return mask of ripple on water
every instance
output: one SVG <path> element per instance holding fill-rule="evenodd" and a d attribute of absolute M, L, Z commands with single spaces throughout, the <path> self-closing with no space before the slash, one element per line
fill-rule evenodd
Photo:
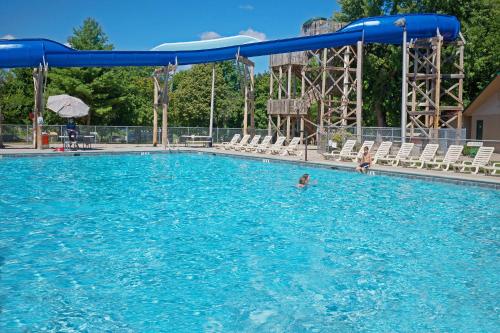
<path fill-rule="evenodd" d="M 497 331 L 499 300 L 498 222 L 500 218 L 500 191 L 378 176 L 366 176 L 344 172 L 204 155 L 174 154 L 170 155 L 146 155 L 5 159 L 0 160 L 0 308 L 0 332 L 32 331 L 193 332 L 359 332 L 421 331 L 490 332 Z M 295 182 L 306 171 L 319 183 L 306 189 L 296 189 Z"/>

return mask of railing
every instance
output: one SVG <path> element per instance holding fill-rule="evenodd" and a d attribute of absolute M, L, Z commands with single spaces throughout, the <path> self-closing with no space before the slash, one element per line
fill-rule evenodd
<path fill-rule="evenodd" d="M 78 127 L 80 135 L 92 135 L 95 139 L 95 143 L 116 144 L 152 144 L 153 140 L 153 130 L 152 126 L 92 126 L 82 125 Z M 31 144 L 33 139 L 33 132 L 32 125 L 12 125 L 6 124 L 1 126 L 1 130 L 3 142 L 12 144 L 16 143 L 23 144 Z M 189 135 L 204 136 L 208 136 L 209 132 L 209 127 L 168 127 L 168 133 L 169 143 L 173 144 L 177 144 L 181 143 L 182 136 Z M 212 138 L 214 143 L 218 143 L 230 140 L 234 134 L 242 134 L 243 129 L 239 128 L 214 128 Z M 64 136 L 66 131 L 66 125 L 45 125 L 42 130 L 49 134 L 50 142 L 55 143 L 63 142 L 61 136 Z M 256 134 L 267 135 L 267 129 L 255 129 Z M 161 128 L 158 128 L 158 136 L 157 143 L 161 144 Z"/>
<path fill-rule="evenodd" d="M 466 129 L 457 130 L 455 129 L 440 129 L 436 130 L 432 129 L 425 135 L 422 133 L 413 133 L 414 135 L 408 132 L 404 142 L 414 142 L 415 148 L 412 154 L 419 154 L 426 144 L 431 143 L 435 143 L 439 144 L 439 153 L 445 153 L 449 146 L 454 144 L 466 146 L 468 142 L 481 142 L 483 146 L 488 146 L 495 147 L 495 152 L 500 154 L 500 140 L 484 140 L 466 139 Z M 318 151 L 323 152 L 331 150 L 335 143 L 340 146 L 348 139 L 358 139 L 356 128 L 327 127 L 324 132 L 319 138 Z M 361 141 L 370 140 L 375 141 L 375 147 L 383 141 L 390 141 L 394 143 L 393 150 L 397 151 L 402 141 L 400 128 L 380 127 L 363 127 L 360 136 Z"/>

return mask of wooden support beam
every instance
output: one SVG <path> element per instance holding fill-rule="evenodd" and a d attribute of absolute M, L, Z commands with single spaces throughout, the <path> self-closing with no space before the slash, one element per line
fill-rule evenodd
<path fill-rule="evenodd" d="M 173 75 L 174 75 L 177 66 L 169 64 L 169 65 L 159 69 L 155 70 L 154 74 L 158 81 L 158 88 L 160 89 L 161 78 L 163 81 L 163 87 L 161 87 L 161 101 L 162 107 L 162 131 L 161 135 L 162 139 L 162 145 L 165 150 L 169 147 L 168 134 L 168 118 L 169 96 L 169 88 L 171 81 Z"/>
<path fill-rule="evenodd" d="M 254 67 L 255 66 L 254 62 L 253 62 L 247 58 L 239 55 L 238 54 L 237 61 L 245 65 L 250 67 Z"/>

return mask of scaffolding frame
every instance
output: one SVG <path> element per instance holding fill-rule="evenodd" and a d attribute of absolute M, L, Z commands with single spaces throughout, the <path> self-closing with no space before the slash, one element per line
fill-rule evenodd
<path fill-rule="evenodd" d="M 316 50 L 276 55 L 271 56 L 270 63 L 270 90 L 268 104 L 268 131 L 270 135 L 286 136 L 287 140 L 290 140 L 292 121 L 300 131 L 301 143 L 303 140 L 303 133 L 305 126 L 313 127 L 314 131 L 310 132 L 306 139 L 316 138 L 316 141 L 327 126 L 339 126 L 347 128 L 356 127 L 360 134 L 362 123 L 362 88 L 363 42 L 359 40 L 358 44 L 334 48 L 327 48 Z M 316 102 L 318 106 L 318 114 L 313 117 L 311 107 Z M 297 87 L 293 85 L 301 81 L 300 97 Z"/>
<path fill-rule="evenodd" d="M 464 48 L 465 42 L 463 38 L 453 42 L 445 42 L 439 32 L 436 37 L 427 39 L 413 40 L 407 44 L 407 70 L 405 77 L 408 92 L 406 97 L 405 106 L 408 121 L 406 129 L 410 131 L 410 137 L 422 135 L 428 138 L 437 137 L 439 128 L 462 129 L 462 113 L 464 109 L 463 100 L 464 60 Z M 456 131 L 458 137 L 462 131 Z"/>

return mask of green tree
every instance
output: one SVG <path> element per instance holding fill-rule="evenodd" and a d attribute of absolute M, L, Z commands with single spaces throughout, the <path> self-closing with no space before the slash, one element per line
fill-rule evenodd
<path fill-rule="evenodd" d="M 8 124 L 30 124 L 29 113 L 33 111 L 33 104 L 34 99 L 32 71 L 31 69 L 15 69 L 8 71 L 1 71 L 2 73 L 4 83 L 0 86 L 0 106 L 4 119 L 3 123 Z"/>
<path fill-rule="evenodd" d="M 67 39 L 72 48 L 79 50 L 111 50 L 114 48 L 113 45 L 108 43 L 108 38 L 100 25 L 95 19 L 91 18 L 86 18 L 84 21 L 82 26 L 73 29 L 73 35 Z"/>
<path fill-rule="evenodd" d="M 270 74 L 267 72 L 259 74 L 255 75 L 255 124 L 256 128 L 267 128 L 268 123 L 267 108 L 267 103 L 269 96 Z"/>
<path fill-rule="evenodd" d="M 171 102 L 170 123 L 174 126 L 208 126 L 210 114 L 211 80 L 212 80 L 212 64 L 205 64 L 201 65 L 195 65 L 188 70 L 183 71 L 176 74 L 173 79 L 173 90 L 171 94 Z M 243 118 L 243 98 L 238 81 L 238 74 L 234 62 L 216 63 L 215 97 L 214 126 L 225 127 L 241 127 Z"/>
<path fill-rule="evenodd" d="M 56 68 L 51 70 L 48 78 L 47 95 L 66 94 L 77 97 L 81 99 L 90 106 L 89 114 L 86 118 L 87 124 L 90 124 L 94 112 L 101 116 L 104 113 L 113 111 L 106 98 L 107 91 L 113 87 L 103 87 L 100 83 L 100 78 L 111 70 L 107 68 Z M 109 50 L 113 49 L 113 45 L 108 43 L 108 38 L 99 24 L 92 18 L 84 19 L 83 26 L 73 29 L 73 35 L 68 38 L 68 43 L 74 48 L 78 50 Z M 49 123 L 56 121 L 59 122 L 63 121 L 54 115 L 49 113 L 46 118 Z"/>

